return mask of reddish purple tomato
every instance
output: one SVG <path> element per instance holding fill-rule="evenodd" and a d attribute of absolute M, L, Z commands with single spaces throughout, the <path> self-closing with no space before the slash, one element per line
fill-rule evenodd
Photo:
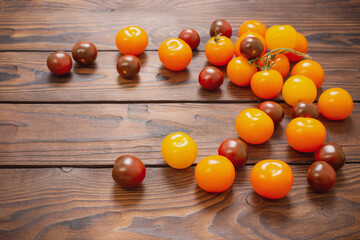
<path fill-rule="evenodd" d="M 315 104 L 311 103 L 301 102 L 299 102 L 293 106 L 291 112 L 292 118 L 303 117 L 308 117 L 318 119 L 320 115 L 320 112 L 318 108 Z"/>
<path fill-rule="evenodd" d="M 341 146 L 335 143 L 329 143 L 325 144 L 321 147 L 315 152 L 315 161 L 324 161 L 331 165 L 334 169 L 335 171 L 341 168 L 345 163 L 345 155 Z"/>
<path fill-rule="evenodd" d="M 91 43 L 86 41 L 80 41 L 73 47 L 72 51 L 72 55 L 75 61 L 79 64 L 84 65 L 88 65 L 93 63 L 97 57 L 97 49 L 94 44 Z"/>
<path fill-rule="evenodd" d="M 123 155 L 125 156 L 120 156 L 115 162 L 112 173 L 113 178 L 116 183 L 123 187 L 134 187 L 138 185 L 142 182 L 145 177 L 146 173 L 146 170 L 144 165 L 142 161 L 135 157 L 130 155 Z"/>
<path fill-rule="evenodd" d="M 212 66 L 206 66 L 200 73 L 198 79 L 199 83 L 204 89 L 209 90 L 215 90 L 219 88 L 222 84 L 224 79 L 223 73 L 217 68 Z"/>
<path fill-rule="evenodd" d="M 117 70 L 120 75 L 125 78 L 129 78 L 129 79 L 134 77 L 139 73 L 141 66 L 141 64 L 139 60 L 136 56 L 130 55 L 124 55 L 120 57 L 117 62 Z"/>
<path fill-rule="evenodd" d="M 260 39 L 253 37 L 248 37 L 244 39 L 243 39 L 240 44 L 240 52 L 245 58 L 250 59 L 254 59 L 259 57 L 262 55 L 264 48 L 262 43 L 260 40 Z"/>
<path fill-rule="evenodd" d="M 221 33 L 222 35 L 228 37 L 229 39 L 232 35 L 232 28 L 230 24 L 225 20 L 216 20 L 212 22 L 210 29 L 210 36 L 213 37 Z"/>
<path fill-rule="evenodd" d="M 220 146 L 218 150 L 218 154 L 227 158 L 232 162 L 235 168 L 236 169 L 237 169 L 245 165 L 247 161 L 248 157 L 248 148 L 246 143 L 239 139 L 235 138 L 231 138 L 224 141 Z"/>
<path fill-rule="evenodd" d="M 58 75 L 64 75 L 71 71 L 72 65 L 72 60 L 70 56 L 66 53 L 63 51 L 57 51 L 50 54 L 47 59 L 47 66 L 48 68 L 53 74 Z"/>
<path fill-rule="evenodd" d="M 197 49 L 198 45 L 199 47 L 200 39 L 199 35 L 195 30 L 191 29 L 185 29 L 179 34 L 178 38 L 179 38 L 185 41 L 190 47 L 193 50 Z"/>
<path fill-rule="evenodd" d="M 264 101 L 266 102 L 262 102 L 257 108 L 263 111 L 273 120 L 274 124 L 274 125 L 278 125 L 283 119 L 285 114 L 283 109 L 281 105 L 275 102 L 271 101 Z"/>
<path fill-rule="evenodd" d="M 334 186 L 336 179 L 336 175 L 335 171 L 332 166 L 327 163 L 324 161 L 315 161 L 310 167 L 308 171 L 307 178 L 307 180 L 312 189 L 317 192 L 324 192 L 330 189 Z"/>

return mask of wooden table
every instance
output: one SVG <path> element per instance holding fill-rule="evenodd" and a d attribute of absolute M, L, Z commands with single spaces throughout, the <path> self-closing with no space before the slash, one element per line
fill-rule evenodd
<path fill-rule="evenodd" d="M 359 62 L 360 44 L 360 1 L 286 1 L 137 1 L 92 1 L 88 0 L 54 1 L 35 0 L 31 1 L 1 0 L 0 8 L 0 239 L 154 239 L 158 238 L 181 239 L 360 239 L 360 66 Z M 306 181 L 306 172 L 315 155 L 296 152 L 288 146 L 285 135 L 290 109 L 279 95 L 275 100 L 281 103 L 286 112 L 286 118 L 275 130 L 273 137 L 267 143 L 257 146 L 249 146 L 248 165 L 236 172 L 236 179 L 231 189 L 219 194 L 206 193 L 197 186 L 194 177 L 194 165 L 184 170 L 176 170 L 165 165 L 160 152 L 160 145 L 165 136 L 176 131 L 187 132 L 197 143 L 200 151 L 196 163 L 205 156 L 217 154 L 217 148 L 223 140 L 237 136 L 234 125 L 237 114 L 245 108 L 257 106 L 261 101 L 253 95 L 250 88 L 235 87 L 227 78 L 219 91 L 211 92 L 201 89 L 197 81 L 198 73 L 207 63 L 204 53 L 210 24 L 214 19 L 225 19 L 233 25 L 233 42 L 237 39 L 238 29 L 245 20 L 254 19 L 261 21 L 268 27 L 278 24 L 290 24 L 308 38 L 310 55 L 324 67 L 326 79 L 318 94 L 331 87 L 342 87 L 350 93 L 355 101 L 352 115 L 343 121 L 332 121 L 321 118 L 327 130 L 327 142 L 338 142 L 346 153 L 347 164 L 337 172 L 337 182 L 333 189 L 323 194 L 313 193 Z M 294 186 L 286 197 L 276 201 L 263 198 L 252 191 L 249 178 L 252 166 L 261 159 L 277 158 L 289 163 L 294 173 Z M 118 76 L 115 66 L 119 54 L 114 41 L 117 31 L 129 25 L 139 25 L 147 31 L 150 40 L 146 51 L 139 56 L 143 67 L 138 77 L 133 80 L 126 80 Z M 165 69 L 158 59 L 157 48 L 164 39 L 177 36 L 181 30 L 189 27 L 199 31 L 201 42 L 198 51 L 194 52 L 192 61 L 186 70 L 176 73 Z M 98 47 L 99 55 L 95 65 L 86 68 L 75 64 L 70 75 L 57 77 L 48 72 L 46 59 L 50 52 L 57 50 L 71 51 L 74 44 L 82 40 L 91 41 Z M 124 189 L 114 184 L 111 173 L 114 160 L 122 154 L 133 154 L 146 163 L 147 175 L 142 185 L 134 189 Z"/>

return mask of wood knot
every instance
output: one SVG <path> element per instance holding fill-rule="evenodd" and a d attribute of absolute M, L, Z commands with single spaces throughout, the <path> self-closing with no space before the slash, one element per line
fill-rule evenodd
<path fill-rule="evenodd" d="M 258 206 L 262 204 L 263 202 L 263 201 L 262 197 L 255 193 L 256 192 L 251 192 L 253 193 L 248 194 L 246 198 L 246 201 L 248 205 L 253 206 Z"/>

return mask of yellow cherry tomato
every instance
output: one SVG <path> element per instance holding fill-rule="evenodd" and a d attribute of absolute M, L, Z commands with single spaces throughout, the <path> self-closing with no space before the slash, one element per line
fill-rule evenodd
<path fill-rule="evenodd" d="M 262 99 L 270 99 L 275 97 L 281 92 L 283 84 L 283 78 L 279 72 L 271 69 L 267 71 L 260 71 L 254 74 L 251 80 L 251 88 L 254 94 L 258 97 Z"/>
<path fill-rule="evenodd" d="M 116 36 L 116 44 L 119 51 L 124 55 L 137 55 L 143 52 L 146 48 L 148 44 L 148 36 L 146 32 L 141 28 L 137 26 L 129 26 L 119 31 Z"/>
<path fill-rule="evenodd" d="M 294 50 L 302 53 L 306 54 L 308 50 L 308 44 L 306 38 L 301 34 L 297 32 L 297 35 L 296 44 L 294 48 Z M 286 57 L 290 60 L 288 61 L 295 62 L 300 60 L 304 57 L 298 55 L 294 53 L 288 52 L 289 53 L 285 53 Z"/>
<path fill-rule="evenodd" d="M 249 85 L 252 77 L 256 72 L 257 71 L 256 67 L 253 66 L 249 64 L 248 63 L 246 58 L 242 56 L 241 56 L 234 58 L 228 63 L 227 68 L 227 74 L 230 81 L 236 85 L 241 86 L 245 86 Z"/>
<path fill-rule="evenodd" d="M 241 25 L 239 29 L 238 34 L 239 37 L 245 33 L 248 32 L 254 32 L 258 33 L 264 37 L 265 37 L 266 31 L 267 31 L 267 27 L 262 23 L 260 21 L 254 20 L 247 20 Z"/>
<path fill-rule="evenodd" d="M 318 105 L 321 114 L 328 119 L 335 120 L 341 120 L 347 118 L 351 113 L 353 109 L 353 100 L 350 94 L 345 90 L 341 88 L 331 88 L 322 93 L 319 98 Z"/>
<path fill-rule="evenodd" d="M 228 38 L 224 36 L 217 36 L 212 38 L 207 42 L 207 43 L 205 47 L 205 54 L 208 61 L 212 64 L 216 66 L 223 66 L 229 63 L 229 62 L 232 58 L 234 54 L 234 46 L 231 40 Z"/>
<path fill-rule="evenodd" d="M 313 81 L 309 78 L 305 76 L 301 75 L 297 75 L 291 77 L 286 80 L 283 86 L 282 93 L 284 99 L 286 103 L 292 106 L 299 102 L 303 102 L 312 103 L 315 99 L 317 95 L 317 90 L 316 86 Z"/>
<path fill-rule="evenodd" d="M 167 69 L 174 71 L 180 71 L 184 69 L 188 66 L 191 61 L 192 57 L 192 51 L 189 45 L 183 40 L 179 38 L 172 38 L 165 40 L 160 46 L 158 52 L 159 58 L 160 60 Z"/>
<path fill-rule="evenodd" d="M 291 72 L 291 76 L 298 75 L 303 75 L 309 77 L 315 84 L 318 89 L 323 83 L 325 78 L 325 76 L 324 71 L 320 64 L 312 60 L 303 60 L 297 63 L 293 68 Z"/>
<path fill-rule="evenodd" d="M 292 49 L 296 46 L 297 34 L 295 28 L 289 25 L 277 25 L 270 27 L 266 32 L 266 34 L 265 39 L 267 47 L 271 50 L 278 48 L 287 48 Z"/>

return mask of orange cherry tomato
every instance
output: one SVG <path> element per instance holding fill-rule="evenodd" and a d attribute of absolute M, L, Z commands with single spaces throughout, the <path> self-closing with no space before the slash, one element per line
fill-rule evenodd
<path fill-rule="evenodd" d="M 264 37 L 260 34 L 255 32 L 247 32 L 245 33 L 239 37 L 235 44 L 235 48 L 234 46 L 235 51 L 235 55 L 236 57 L 241 56 L 240 49 L 240 47 L 241 41 L 248 37 L 253 37 L 257 38 L 262 42 L 263 46 L 263 55 L 267 50 L 267 49 Z"/>
<path fill-rule="evenodd" d="M 228 38 L 224 36 L 217 36 L 212 38 L 211 38 L 207 43 L 205 47 L 205 54 L 208 61 L 212 64 L 216 66 L 222 66 L 228 64 L 229 62 L 232 58 L 234 54 L 234 46 L 231 40 Z"/>
<path fill-rule="evenodd" d="M 281 77 L 285 78 L 286 77 L 290 70 L 290 63 L 286 56 L 283 54 L 277 54 L 274 59 L 270 60 L 270 64 L 272 64 L 274 65 L 270 68 L 277 71 L 283 76 Z M 264 61 L 260 61 L 258 65 L 262 66 L 264 65 Z"/>
<path fill-rule="evenodd" d="M 319 120 L 312 118 L 307 118 L 299 117 L 290 121 L 287 127 L 286 132 L 286 137 L 289 144 L 292 148 L 298 151 L 303 152 L 314 152 L 319 148 L 325 143 L 326 135 L 326 130 L 323 124 Z"/>
<path fill-rule="evenodd" d="M 165 137 L 161 145 L 161 152 L 164 159 L 168 165 L 176 169 L 183 169 L 188 167 L 192 165 L 197 158 L 198 150 L 197 146 L 194 140 L 190 136 L 185 133 L 180 132 L 176 132 Z"/>
<path fill-rule="evenodd" d="M 271 50 L 278 48 L 285 48 L 294 49 L 296 42 L 297 36 L 296 31 L 292 26 L 288 25 L 276 25 L 271 27 L 267 30 L 265 38 L 267 47 Z"/>
<path fill-rule="evenodd" d="M 160 46 L 158 52 L 159 57 L 164 66 L 170 70 L 175 71 L 180 71 L 184 69 L 188 66 L 191 61 L 192 57 L 192 51 L 190 47 L 186 42 L 179 38 L 172 38 L 165 40 Z"/>
<path fill-rule="evenodd" d="M 249 108 L 244 110 L 238 115 L 236 120 L 235 125 L 237 132 L 242 139 L 246 142 L 252 144 L 261 144 L 265 142 L 270 139 L 273 133 L 274 129 L 274 124 L 272 119 L 263 111 L 256 108 Z"/>
<path fill-rule="evenodd" d="M 263 160 L 257 163 L 252 169 L 250 176 L 251 185 L 256 193 L 264 197 L 271 199 L 279 199 L 284 197 L 291 190 L 293 183 L 293 174 L 292 170 L 288 164 L 282 161 L 278 160 L 269 159 L 267 160 Z"/>
<path fill-rule="evenodd" d="M 313 81 L 309 78 L 305 76 L 301 75 L 296 75 L 291 77 L 286 80 L 283 86 L 282 93 L 284 99 L 286 103 L 292 106 L 299 102 L 303 102 L 312 103 L 315 99 L 317 95 L 317 89 Z"/>
<path fill-rule="evenodd" d="M 129 26 L 123 29 L 122 29 L 117 33 L 116 38 L 116 44 L 119 51 L 124 55 L 138 55 L 143 52 L 146 48 L 148 44 L 148 36 L 146 32 L 141 28 L 137 26 Z"/>
<path fill-rule="evenodd" d="M 251 32 L 255 32 L 260 34 L 264 39 L 266 34 L 267 28 L 264 24 L 259 21 L 253 20 L 247 20 L 249 21 L 245 21 L 240 27 L 238 32 L 238 36 L 241 37 L 244 33 Z"/>
<path fill-rule="evenodd" d="M 245 86 L 249 85 L 252 77 L 256 72 L 257 71 L 256 67 L 253 66 L 249 64 L 248 63 L 246 58 L 242 56 L 234 58 L 228 63 L 227 68 L 227 73 L 228 77 L 233 84 L 240 86 Z"/>
<path fill-rule="evenodd" d="M 195 177 L 196 181 L 200 188 L 208 192 L 218 193 L 229 189 L 232 185 L 235 179 L 235 168 L 230 160 L 223 156 L 217 155 L 213 155 L 215 156 L 210 156 L 206 157 L 199 161 L 195 169 Z"/>
<path fill-rule="evenodd" d="M 305 37 L 301 34 L 297 32 L 296 44 L 294 48 L 294 50 L 302 53 L 306 54 L 308 50 L 308 43 Z M 295 62 L 301 60 L 303 57 L 293 53 L 289 52 L 285 54 L 288 59 L 293 62 Z"/>
<path fill-rule="evenodd" d="M 293 67 L 293 68 L 291 72 L 291 76 L 298 75 L 302 75 L 306 76 L 312 80 L 315 84 L 318 89 L 321 85 L 322 85 L 325 78 L 324 70 L 323 69 L 320 64 L 312 60 L 303 60 L 299 62 Z"/>
<path fill-rule="evenodd" d="M 283 84 L 283 79 L 281 75 L 278 71 L 272 70 L 267 71 L 260 71 L 254 74 L 251 80 L 251 88 L 254 94 L 258 97 L 262 99 L 270 99 L 275 97 L 281 92 Z"/>
<path fill-rule="evenodd" d="M 353 100 L 350 94 L 345 90 L 341 88 L 332 88 L 325 91 L 321 94 L 319 98 L 318 105 L 320 112 L 325 118 L 332 120 L 341 120 L 346 118 L 352 113 L 353 107 Z"/>

